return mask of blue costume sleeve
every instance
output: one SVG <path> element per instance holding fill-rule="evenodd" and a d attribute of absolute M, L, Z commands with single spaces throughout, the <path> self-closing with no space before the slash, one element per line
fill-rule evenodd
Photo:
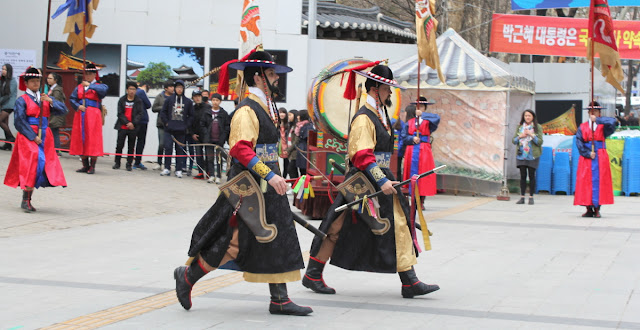
<path fill-rule="evenodd" d="M 23 98 L 21 97 L 16 100 L 14 108 L 14 125 L 17 131 L 23 135 L 28 139 L 32 141 L 36 138 L 37 134 L 34 132 L 29 123 L 26 114 L 26 104 Z"/>
<path fill-rule="evenodd" d="M 52 98 L 52 102 L 50 104 L 50 110 L 52 114 L 61 115 L 65 114 L 69 111 L 68 110 L 63 102 L 57 100 L 53 97 L 50 98 Z"/>
<path fill-rule="evenodd" d="M 428 120 L 429 122 L 429 128 L 431 133 L 432 133 L 437 130 L 440 120 L 440 116 L 436 114 L 423 112 L 421 116 L 422 120 Z"/>
<path fill-rule="evenodd" d="M 597 118 L 596 119 L 596 124 L 600 125 L 604 125 L 603 129 L 604 131 L 604 136 L 607 137 L 614 133 L 616 129 L 616 119 L 611 117 L 599 117 Z"/>
<path fill-rule="evenodd" d="M 72 106 L 76 111 L 78 108 L 81 104 L 79 99 L 78 98 L 78 87 L 76 87 L 72 92 L 69 98 L 69 101 Z"/>
<path fill-rule="evenodd" d="M 91 89 L 97 92 L 99 98 L 102 99 L 105 97 L 108 91 L 108 85 L 99 83 L 92 83 L 91 85 L 90 83 L 89 89 Z"/>
<path fill-rule="evenodd" d="M 585 147 L 585 142 L 582 135 L 582 131 L 579 126 L 578 129 L 576 133 L 576 145 L 581 156 L 586 158 L 590 158 L 591 149 L 586 146 Z"/>

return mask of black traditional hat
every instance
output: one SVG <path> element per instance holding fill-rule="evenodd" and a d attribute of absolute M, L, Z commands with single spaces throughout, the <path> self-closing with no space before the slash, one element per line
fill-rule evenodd
<path fill-rule="evenodd" d="M 279 74 L 291 72 L 293 69 L 287 66 L 275 63 L 273 59 L 272 55 L 265 51 L 256 51 L 249 56 L 246 61 L 239 61 L 234 63 L 230 63 L 228 67 L 236 70 L 244 70 L 251 67 L 274 68 L 275 72 Z"/>
<path fill-rule="evenodd" d="M 91 63 L 88 63 L 85 67 L 85 71 L 95 72 L 99 71 L 99 67 L 98 69 L 95 64 Z"/>
<path fill-rule="evenodd" d="M 427 105 L 436 104 L 433 102 L 428 102 L 428 101 L 425 96 L 420 96 L 418 101 L 411 102 L 410 104 L 414 104 Z"/>
<path fill-rule="evenodd" d="M 42 75 L 38 69 L 32 66 L 29 66 L 24 73 L 19 76 L 19 89 L 22 91 L 26 91 L 27 88 L 26 83 L 29 80 L 35 78 L 40 78 L 43 76 Z"/>
<path fill-rule="evenodd" d="M 583 109 L 588 110 L 594 109 L 595 110 L 600 110 L 604 109 L 604 107 L 600 105 L 597 101 L 592 101 L 588 106 Z"/>
<path fill-rule="evenodd" d="M 354 71 L 356 73 L 376 82 L 382 83 L 390 86 L 402 89 L 406 89 L 405 87 L 401 86 L 395 81 L 393 77 L 393 73 L 389 67 L 382 64 L 378 64 L 369 71 Z"/>

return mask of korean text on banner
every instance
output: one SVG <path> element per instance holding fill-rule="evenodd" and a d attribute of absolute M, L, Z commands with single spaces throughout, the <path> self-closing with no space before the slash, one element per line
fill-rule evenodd
<path fill-rule="evenodd" d="M 539 9 L 562 8 L 590 7 L 590 0 L 548 0 L 544 1 L 536 0 L 511 0 L 511 7 L 513 11 L 520 10 Z M 609 0 L 609 6 L 636 6 L 640 5 L 637 0 Z"/>
<path fill-rule="evenodd" d="M 538 16 L 494 14 L 492 25 L 490 45 L 490 51 L 510 53 L 554 56 L 585 57 L 587 52 L 588 34 L 588 19 Z M 640 59 L 640 21 L 625 21 L 613 20 L 615 41 L 622 59 Z"/>

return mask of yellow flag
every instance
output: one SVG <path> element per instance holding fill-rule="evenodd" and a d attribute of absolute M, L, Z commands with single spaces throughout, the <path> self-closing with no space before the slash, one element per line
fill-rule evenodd
<path fill-rule="evenodd" d="M 571 108 L 561 115 L 557 117 L 552 120 L 541 124 L 544 134 L 554 134 L 575 135 L 577 131 L 577 127 L 575 115 L 575 104 L 573 104 Z"/>
<path fill-rule="evenodd" d="M 616 88 L 619 92 L 626 93 L 620 83 L 624 78 L 624 74 L 622 68 L 619 54 L 615 39 L 614 29 L 607 0 L 592 0 L 591 3 L 589 21 L 589 40 L 587 46 L 587 57 L 592 63 L 594 60 L 594 55 L 598 52 L 601 62 L 600 68 L 602 76 L 606 78 L 606 81 Z"/>
<path fill-rule="evenodd" d="M 440 81 L 445 82 L 444 77 L 441 71 L 438 51 L 436 41 L 436 34 L 438 22 L 433 15 L 435 14 L 435 0 L 416 0 L 416 25 L 418 54 L 418 59 L 420 62 L 424 60 L 427 65 L 437 71 Z"/>

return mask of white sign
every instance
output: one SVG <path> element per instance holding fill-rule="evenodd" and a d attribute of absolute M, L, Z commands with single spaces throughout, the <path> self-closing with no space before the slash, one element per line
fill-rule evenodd
<path fill-rule="evenodd" d="M 24 73 L 29 66 L 36 66 L 36 54 L 35 50 L 4 49 L 0 49 L 0 65 L 9 64 L 13 67 L 13 77 L 17 79 L 17 77 Z"/>

